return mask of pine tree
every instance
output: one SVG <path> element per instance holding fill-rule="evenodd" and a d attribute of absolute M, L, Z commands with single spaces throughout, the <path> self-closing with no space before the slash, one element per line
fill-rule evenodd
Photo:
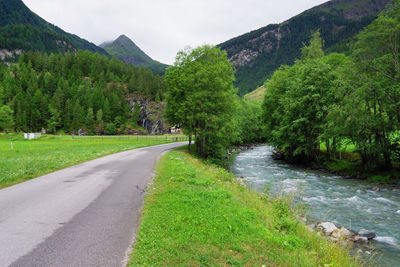
<path fill-rule="evenodd" d="M 88 132 L 88 134 L 92 135 L 95 134 L 95 124 L 94 117 L 93 108 L 89 108 L 86 117 L 86 124 Z"/>

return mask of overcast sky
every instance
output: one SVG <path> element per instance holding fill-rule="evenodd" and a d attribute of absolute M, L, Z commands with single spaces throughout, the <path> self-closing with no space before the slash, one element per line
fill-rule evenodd
<path fill-rule="evenodd" d="M 66 31 L 77 35 L 96 44 L 116 39 L 119 35 L 124 34 L 130 38 L 145 52 L 154 59 L 172 65 L 177 51 L 188 45 L 195 46 L 206 44 L 218 44 L 245 33 L 273 23 L 280 23 L 312 7 L 327 1 L 325 0 L 176 0 L 22 0 L 26 5 L 34 12 L 49 22 L 58 26 Z"/>

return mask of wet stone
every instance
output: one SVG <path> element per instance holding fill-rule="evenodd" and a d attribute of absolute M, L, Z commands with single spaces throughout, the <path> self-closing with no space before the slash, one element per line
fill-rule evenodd
<path fill-rule="evenodd" d="M 376 231 L 372 231 L 363 229 L 364 230 L 360 230 L 358 234 L 362 237 L 364 237 L 368 239 L 372 239 L 376 237 Z"/>

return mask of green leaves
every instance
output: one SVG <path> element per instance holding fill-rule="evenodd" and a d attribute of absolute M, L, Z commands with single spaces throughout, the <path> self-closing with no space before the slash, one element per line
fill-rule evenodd
<path fill-rule="evenodd" d="M 2 105 L 4 106 L 0 106 L 0 129 L 1 129 L 7 132 L 11 130 L 14 124 L 13 117 L 13 112 L 11 108 L 7 105 Z"/>
<path fill-rule="evenodd" d="M 233 113 L 235 94 L 233 87 L 234 74 L 233 67 L 227 58 L 226 52 L 214 47 L 205 45 L 194 49 L 188 48 L 178 52 L 174 66 L 167 69 L 166 76 L 166 81 L 168 85 L 166 116 L 170 123 L 182 128 L 189 135 L 195 135 L 197 152 L 204 157 L 211 157 L 222 158 L 226 153 L 226 149 L 232 142 L 234 138 L 234 132 L 233 121 L 230 115 Z"/>
<path fill-rule="evenodd" d="M 269 141 L 280 149 L 284 149 L 289 159 L 310 160 L 314 160 L 318 159 L 320 152 L 319 146 L 321 141 L 320 139 L 327 128 L 328 123 L 327 118 L 331 104 L 336 102 L 336 94 L 335 81 L 338 77 L 337 66 L 344 63 L 346 59 L 345 55 L 332 54 L 323 58 L 322 41 L 318 32 L 314 34 L 309 46 L 305 46 L 302 50 L 302 60 L 297 61 L 293 67 L 281 67 L 265 85 L 267 89 L 263 105 L 264 115 L 264 119 L 266 123 L 266 130 Z"/>

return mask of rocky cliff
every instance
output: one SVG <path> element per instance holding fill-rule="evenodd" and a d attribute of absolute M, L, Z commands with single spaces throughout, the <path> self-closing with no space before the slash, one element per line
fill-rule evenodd
<path fill-rule="evenodd" d="M 138 103 L 140 108 L 140 115 L 138 125 L 142 127 L 150 134 L 164 134 L 169 132 L 170 127 L 163 115 L 166 104 L 165 102 L 155 102 L 145 98 L 135 97 L 130 97 L 129 102 L 132 111 L 134 112 L 134 108 L 136 103 Z"/>

